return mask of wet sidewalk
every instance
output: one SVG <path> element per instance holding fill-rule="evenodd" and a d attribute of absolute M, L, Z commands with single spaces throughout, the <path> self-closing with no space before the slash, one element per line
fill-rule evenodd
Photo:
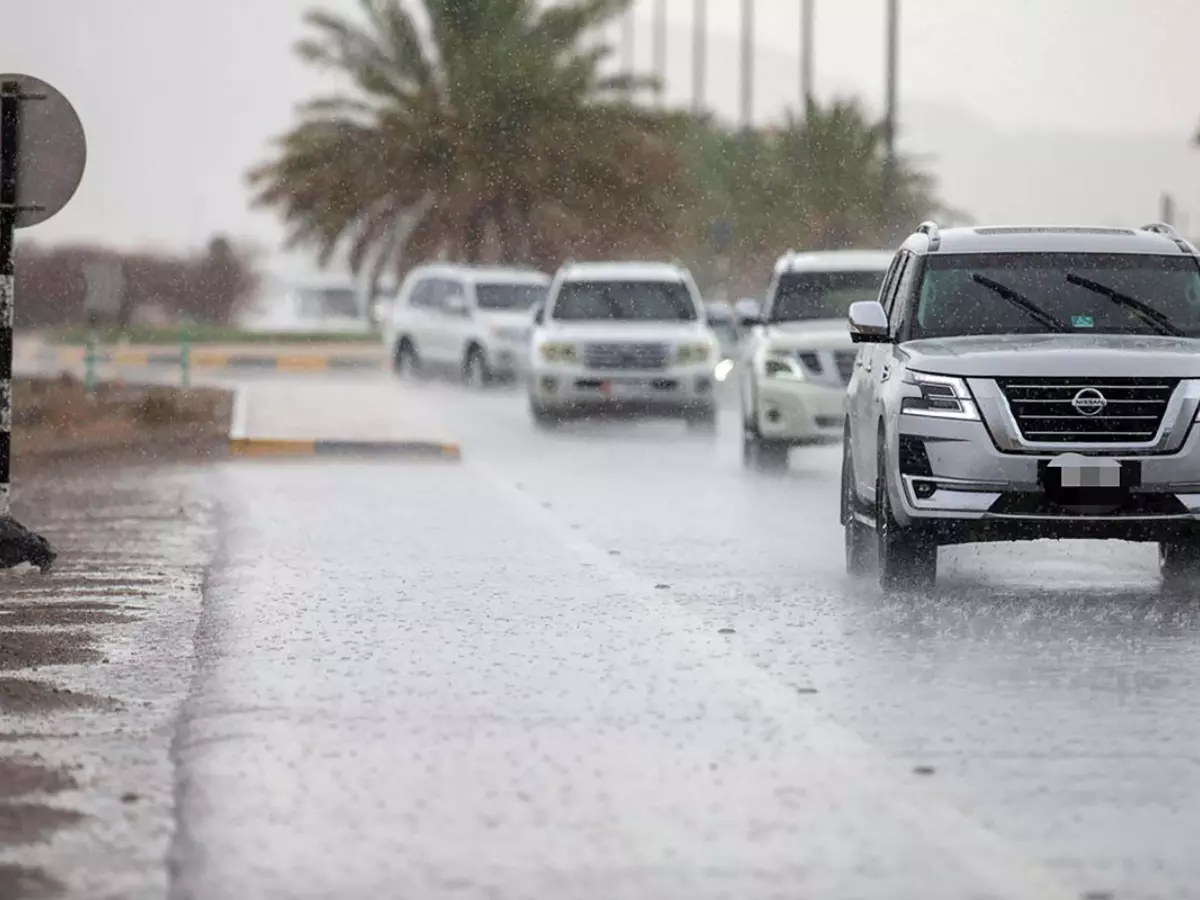
<path fill-rule="evenodd" d="M 0 898 L 51 897 L 134 900 L 163 897 L 168 886 L 165 864 L 173 834 L 174 780 L 171 745 L 178 709 L 189 688 L 203 580 L 216 547 L 217 511 L 206 489 L 206 469 L 127 468 L 18 479 L 16 514 L 24 523 L 49 537 L 61 554 L 53 572 L 43 577 L 35 570 L 0 572 Z"/>

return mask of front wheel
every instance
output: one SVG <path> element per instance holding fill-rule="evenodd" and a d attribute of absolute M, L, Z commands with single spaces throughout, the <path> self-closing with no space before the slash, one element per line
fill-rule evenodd
<path fill-rule="evenodd" d="M 536 428 L 540 430 L 552 430 L 558 427 L 561 421 L 561 416 L 531 400 L 529 409 L 531 418 Z"/>
<path fill-rule="evenodd" d="M 842 486 L 841 511 L 844 533 L 845 567 L 848 575 L 861 576 L 866 574 L 869 566 L 870 544 L 870 529 L 856 518 L 855 514 L 858 504 L 853 484 L 852 458 L 848 436 L 846 437 L 841 479 Z"/>
<path fill-rule="evenodd" d="M 938 556 L 938 545 L 930 536 L 910 527 L 904 527 L 897 522 L 892 509 L 887 471 L 881 456 L 876 492 L 876 524 L 879 584 L 886 592 L 930 589 L 936 581 Z"/>
<path fill-rule="evenodd" d="M 766 440 L 757 432 L 744 427 L 743 436 L 743 465 L 747 468 L 767 472 L 776 472 L 786 470 L 789 459 L 790 445 L 786 442 Z"/>
<path fill-rule="evenodd" d="M 1159 543 L 1159 562 L 1161 575 L 1165 585 L 1169 587 L 1191 587 L 1200 582 L 1200 545 L 1195 541 L 1165 541 Z"/>
<path fill-rule="evenodd" d="M 399 377 L 416 376 L 420 374 L 420 361 L 415 348 L 409 339 L 404 338 L 397 342 L 393 352 L 393 371 Z"/>

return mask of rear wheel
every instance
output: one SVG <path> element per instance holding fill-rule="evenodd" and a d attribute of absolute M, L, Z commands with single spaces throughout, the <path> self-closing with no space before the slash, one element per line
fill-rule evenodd
<path fill-rule="evenodd" d="M 851 450 L 848 435 L 845 441 L 841 480 L 842 485 L 841 512 L 844 532 L 845 564 L 847 575 L 860 576 L 866 574 L 869 563 L 871 530 L 854 516 L 858 503 L 854 488 Z"/>
<path fill-rule="evenodd" d="M 744 467 L 760 471 L 778 472 L 787 469 L 790 447 L 787 442 L 767 440 L 748 426 L 743 427 L 743 463 Z"/>
<path fill-rule="evenodd" d="M 938 545 L 929 535 L 910 527 L 906 527 L 897 522 L 892 509 L 887 468 L 884 453 L 884 444 L 881 435 L 879 464 L 876 491 L 876 528 L 879 584 L 886 591 L 919 590 L 931 588 L 937 580 Z"/>
<path fill-rule="evenodd" d="M 468 351 L 463 364 L 463 383 L 469 387 L 481 389 L 491 384 L 494 379 L 487 362 L 486 356 L 483 350 L 477 346 L 472 346 Z"/>
<path fill-rule="evenodd" d="M 420 375 L 420 362 L 415 348 L 408 338 L 403 338 L 396 344 L 393 354 L 393 370 L 397 376 L 404 377 Z"/>

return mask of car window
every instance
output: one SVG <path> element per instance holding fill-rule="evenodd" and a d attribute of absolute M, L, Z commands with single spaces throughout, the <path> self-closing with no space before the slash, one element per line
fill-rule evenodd
<path fill-rule="evenodd" d="M 481 309 L 501 311 L 506 310 L 516 311 L 531 309 L 535 303 L 544 300 L 548 290 L 545 285 L 534 283 L 514 283 L 492 282 L 490 283 L 477 283 L 475 289 L 477 306 Z"/>
<path fill-rule="evenodd" d="M 656 281 L 642 280 L 604 281 L 569 281 L 561 285 L 551 313 L 552 319 L 572 321 L 611 320 L 660 321 L 696 321 L 698 317 L 696 305 L 686 285 L 677 281 Z"/>
<path fill-rule="evenodd" d="M 778 280 L 768 316 L 771 322 L 785 322 L 828 319 L 844 319 L 852 302 L 877 299 L 884 273 L 878 270 L 857 270 L 853 271 L 811 271 L 782 273 Z"/>
<path fill-rule="evenodd" d="M 878 296 L 878 300 L 884 308 L 890 319 L 891 312 L 895 299 L 897 282 L 908 256 L 904 251 L 900 251 L 895 256 L 882 281 Z"/>
<path fill-rule="evenodd" d="M 1139 254 L 1008 253 L 935 255 L 926 260 L 915 316 L 908 330 L 911 338 L 1004 334 L 1034 334 L 1061 331 L 1086 334 L 1107 333 L 1162 334 L 1180 332 L 1189 336 L 1200 336 L 1200 268 L 1192 257 Z"/>
<path fill-rule="evenodd" d="M 432 306 L 433 291 L 432 290 L 433 283 L 431 279 L 422 276 L 413 287 L 410 293 L 408 302 L 411 307 L 425 309 Z"/>

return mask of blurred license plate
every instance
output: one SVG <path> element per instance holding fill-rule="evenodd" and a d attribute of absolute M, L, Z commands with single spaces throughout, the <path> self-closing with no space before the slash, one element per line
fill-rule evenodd
<path fill-rule="evenodd" d="M 636 382 L 631 382 L 607 380 L 601 383 L 600 389 L 602 394 L 613 397 L 618 397 L 635 395 L 640 392 L 640 384 Z"/>

